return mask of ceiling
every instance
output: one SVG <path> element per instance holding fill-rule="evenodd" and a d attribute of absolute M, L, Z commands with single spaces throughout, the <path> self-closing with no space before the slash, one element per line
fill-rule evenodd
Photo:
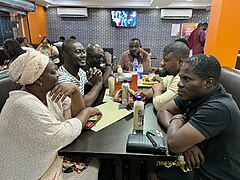
<path fill-rule="evenodd" d="M 210 6 L 212 2 L 212 0 L 35 0 L 36 4 L 49 7 L 50 6 L 66 6 L 79 7 L 100 8 L 187 8 L 200 9 L 204 9 Z"/>

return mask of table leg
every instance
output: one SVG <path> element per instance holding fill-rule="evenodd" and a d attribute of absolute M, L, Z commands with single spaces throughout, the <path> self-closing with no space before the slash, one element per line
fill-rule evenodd
<path fill-rule="evenodd" d="M 116 180 L 123 180 L 122 164 L 122 159 L 116 159 Z"/>
<path fill-rule="evenodd" d="M 130 180 L 140 180 L 141 178 L 140 179 L 141 174 L 140 169 L 141 165 L 141 161 L 139 160 L 130 160 Z"/>

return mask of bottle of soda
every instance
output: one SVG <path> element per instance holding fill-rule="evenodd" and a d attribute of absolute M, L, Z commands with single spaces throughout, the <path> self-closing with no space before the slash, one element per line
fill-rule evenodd
<path fill-rule="evenodd" d="M 137 57 L 134 57 L 133 64 L 133 73 L 137 74 L 138 66 L 138 62 Z"/>
<path fill-rule="evenodd" d="M 139 62 L 137 73 L 138 75 L 138 79 L 142 80 L 143 72 L 143 67 L 142 62 Z"/>

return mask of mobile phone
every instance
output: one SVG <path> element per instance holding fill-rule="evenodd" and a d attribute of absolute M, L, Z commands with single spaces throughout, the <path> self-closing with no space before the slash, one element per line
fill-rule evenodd
<path fill-rule="evenodd" d="M 96 115 L 92 116 L 91 116 L 87 122 L 84 128 L 87 129 L 91 129 L 96 123 L 98 119 L 98 116 Z"/>

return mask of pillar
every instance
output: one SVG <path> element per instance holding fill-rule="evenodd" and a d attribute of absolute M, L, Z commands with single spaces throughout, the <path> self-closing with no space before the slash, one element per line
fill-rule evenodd
<path fill-rule="evenodd" d="M 240 17 L 240 0 L 212 0 L 212 4 L 211 9 L 209 23 L 207 36 L 205 50 L 205 54 L 214 55 L 220 62 L 222 66 L 235 67 L 238 51 L 240 47 L 240 25 L 239 21 Z"/>

